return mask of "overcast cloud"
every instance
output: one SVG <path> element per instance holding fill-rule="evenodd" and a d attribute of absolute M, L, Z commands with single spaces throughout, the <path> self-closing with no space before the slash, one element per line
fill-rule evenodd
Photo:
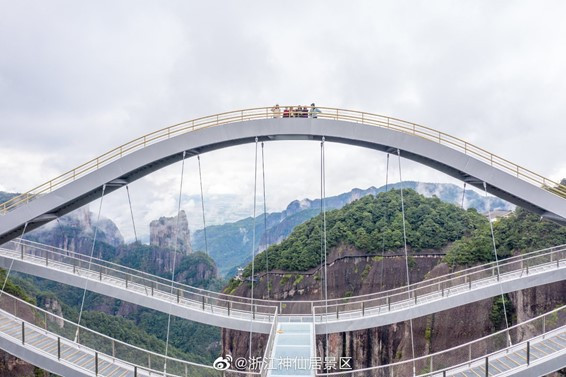
<path fill-rule="evenodd" d="M 296 1 L 277 2 L 253 1 L 0 1 L 0 190 L 23 192 L 133 138 L 177 122 L 229 110 L 282 103 L 342 107 L 389 115 L 429 126 L 457 136 L 555 180 L 566 177 L 564 150 L 566 143 L 566 22 L 566 3 L 562 1 Z M 319 196 L 319 143 L 279 143 L 266 144 L 267 209 L 280 211 L 292 199 Z M 225 210 L 207 209 L 210 224 L 250 214 L 253 202 L 253 144 L 202 155 L 205 202 L 215 203 L 215 198 L 233 198 L 233 205 Z M 385 154 L 353 147 L 329 144 L 327 151 L 328 195 L 385 183 Z M 176 164 L 130 185 L 137 225 L 146 234 L 149 220 L 175 213 L 179 184 L 180 164 Z M 192 212 L 192 227 L 198 228 L 199 193 L 197 162 L 189 159 L 186 170 L 183 208 Z M 102 213 L 118 222 L 126 238 L 130 238 L 128 201 L 123 190 L 109 196 Z M 454 182 L 445 175 L 403 160 L 403 179 Z M 396 164 L 391 180 L 399 180 Z"/>

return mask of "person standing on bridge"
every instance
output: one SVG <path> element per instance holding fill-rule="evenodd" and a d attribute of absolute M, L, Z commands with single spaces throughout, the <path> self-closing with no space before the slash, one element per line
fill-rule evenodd
<path fill-rule="evenodd" d="M 316 107 L 315 104 L 316 103 L 311 103 L 311 108 L 310 112 L 311 118 L 317 118 L 319 113 L 321 113 L 321 110 Z"/>
<path fill-rule="evenodd" d="M 273 114 L 273 118 L 280 118 L 281 116 L 281 110 L 279 105 L 277 103 L 275 106 L 271 108 L 271 110 Z"/>

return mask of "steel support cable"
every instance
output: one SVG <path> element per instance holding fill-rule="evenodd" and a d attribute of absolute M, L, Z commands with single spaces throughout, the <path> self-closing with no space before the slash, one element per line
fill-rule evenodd
<path fill-rule="evenodd" d="M 405 211 L 404 207 L 403 184 L 401 166 L 400 150 L 397 148 L 399 173 L 400 187 L 401 206 L 402 212 L 403 236 L 404 244 L 405 262 L 406 268 L 407 290 L 409 300 L 411 299 L 410 292 L 410 284 L 409 271 L 408 258 L 407 241 L 406 230 Z M 415 355 L 414 343 L 413 328 L 413 324 L 412 319 L 409 319 L 410 327 L 411 347 L 413 363 L 413 376 L 417 375 L 416 374 Z"/>
<path fill-rule="evenodd" d="M 173 261 L 171 271 L 171 285 L 170 294 L 173 295 L 174 291 L 174 282 L 175 274 L 176 258 L 178 250 L 179 237 L 180 225 L 180 215 L 182 198 L 184 171 L 186 152 L 184 150 L 182 159 L 181 170 L 181 175 L 179 193 L 178 203 L 177 210 L 177 219 L 174 250 Z M 166 336 L 165 354 L 164 369 L 164 373 L 166 376 L 167 368 L 167 360 L 169 344 L 171 321 L 171 314 L 173 303 L 170 303 L 168 316 Z"/>
<path fill-rule="evenodd" d="M 105 193 L 106 185 L 102 185 L 102 192 L 97 216 L 97 220 L 95 224 L 94 230 L 93 241 L 87 271 L 90 272 L 92 263 L 93 255 L 94 253 L 99 224 L 104 195 Z M 79 335 L 79 328 L 82 317 L 88 284 L 89 279 L 85 279 L 85 285 L 83 290 L 83 294 L 77 324 L 77 328 L 74 341 L 77 342 Z"/>
<path fill-rule="evenodd" d="M 0 293 L 0 297 L 1 299 L 3 292 L 4 294 L 5 287 L 10 274 L 13 267 L 14 259 L 12 259 L 9 267 L 3 282 L 2 287 Z M 23 229 L 22 233 L 18 241 L 18 243 L 16 247 L 16 252 L 19 247 L 21 247 L 21 243 L 25 234 L 28 224 L 28 222 L 26 222 Z"/>
<path fill-rule="evenodd" d="M 205 244 L 205 250 L 207 255 L 209 255 L 207 237 L 206 225 L 205 216 L 204 197 L 203 190 L 202 174 L 201 169 L 200 155 L 197 155 L 198 164 L 199 176 L 200 185 L 201 201 L 202 211 L 203 225 L 203 229 Z"/>
<path fill-rule="evenodd" d="M 262 172 L 263 194 L 263 201 L 264 223 L 265 249 L 266 257 L 266 270 L 267 292 L 267 299 L 271 298 L 270 297 L 270 291 L 269 270 L 269 266 L 268 249 L 270 245 L 269 243 L 269 239 L 267 227 L 267 220 L 266 197 L 266 190 L 265 177 L 264 154 L 264 141 L 261 144 L 261 150 Z"/>
<path fill-rule="evenodd" d="M 500 271 L 496 245 L 493 224 L 491 214 L 491 201 L 489 197 L 488 198 L 487 187 L 486 182 L 483 182 L 485 197 L 488 202 L 487 209 L 488 207 L 488 218 L 489 222 L 492 241 L 494 255 L 495 257 L 497 275 L 497 279 L 499 282 L 500 291 L 504 314 L 505 321 L 507 330 L 509 329 L 509 324 L 506 307 L 505 299 L 501 283 L 500 276 Z M 512 344 L 509 332 L 507 331 L 507 340 L 510 347 Z"/>
<path fill-rule="evenodd" d="M 257 192 L 257 171 L 258 149 L 258 139 L 256 136 L 255 141 L 255 150 L 254 173 L 254 190 L 253 219 L 252 242 L 252 263 L 251 286 L 251 306 L 250 310 L 252 314 L 250 318 L 250 324 L 249 347 L 249 359 L 252 360 L 252 341 L 253 333 L 254 307 L 254 290 L 255 268 L 255 252 L 256 230 L 256 214 Z M 249 363 L 249 368 L 251 368 L 251 363 Z"/>
<path fill-rule="evenodd" d="M 466 182 L 464 182 L 463 189 L 461 204 L 461 208 L 464 209 L 464 205 L 466 189 Z"/>
<path fill-rule="evenodd" d="M 135 239 L 136 244 L 138 241 L 138 240 L 135 223 L 134 218 L 133 210 L 131 200 L 129 189 L 129 187 L 130 186 L 126 185 L 126 189 L 128 200 L 130 211 L 132 222 Z"/>
<path fill-rule="evenodd" d="M 380 291 L 383 291 L 383 284 L 384 266 L 385 262 L 384 258 L 385 254 L 385 232 L 382 228 L 382 254 L 380 280 Z M 389 192 L 388 191 L 388 180 L 389 164 L 390 154 L 387 152 L 386 167 L 385 193 Z M 384 229 L 387 224 L 388 206 L 388 202 L 386 196 L 385 199 L 384 221 Z"/>
<path fill-rule="evenodd" d="M 324 146 L 325 142 L 325 138 L 323 135 L 321 143 L 321 201 L 322 223 L 322 241 L 323 245 L 324 265 L 324 289 L 325 311 L 325 316 L 326 328 L 328 324 L 328 304 L 327 261 L 327 248 L 326 225 L 325 191 L 325 150 Z M 326 364 L 329 359 L 329 347 L 328 332 L 326 331 L 325 338 L 326 346 L 325 359 L 324 361 L 326 373 L 328 374 L 328 368 L 326 368 Z"/>

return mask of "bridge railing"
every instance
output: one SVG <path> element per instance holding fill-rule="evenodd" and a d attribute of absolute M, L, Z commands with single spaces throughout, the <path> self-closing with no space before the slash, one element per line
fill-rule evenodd
<path fill-rule="evenodd" d="M 391 291 L 348 298 L 330 300 L 312 305 L 316 322 L 332 321 L 389 312 L 466 292 L 483 286 L 490 285 L 509 278 L 526 276 L 538 272 L 542 269 L 553 269 L 564 265 L 566 257 L 566 247 L 552 248 L 517 256 L 500 261 L 498 265 L 494 262 L 435 278 L 431 278 L 410 286 L 408 290 L 406 286 Z"/>
<path fill-rule="evenodd" d="M 14 250 L 21 259 L 32 256 L 44 263 L 62 262 L 81 270 L 90 270 L 94 278 L 110 277 L 118 279 L 125 288 L 142 290 L 146 295 L 178 295 L 180 300 L 190 300 L 193 306 L 197 305 L 207 311 L 220 309 L 224 315 L 249 317 L 251 311 L 257 315 L 257 320 L 270 322 L 277 308 L 278 315 L 284 315 L 280 320 L 285 320 L 286 315 L 305 316 L 305 321 L 311 321 L 313 312 L 320 317 L 327 312 L 342 318 L 351 314 L 358 316 L 360 311 L 369 311 L 376 308 L 394 307 L 399 303 L 405 303 L 410 299 L 422 302 L 434 294 L 449 295 L 455 293 L 455 289 L 471 289 L 497 274 L 497 266 L 495 261 L 427 279 L 410 285 L 379 292 L 350 297 L 321 300 L 297 300 L 279 301 L 254 298 L 253 305 L 250 298 L 210 291 L 180 283 L 164 278 L 100 259 L 27 240 L 18 239 L 6 243 L 4 247 Z M 499 262 L 499 273 L 503 275 L 523 270 L 525 275 L 533 272 L 537 266 L 552 263 L 558 263 L 566 258 L 566 244 L 506 258 Z"/>
<path fill-rule="evenodd" d="M 196 310 L 218 314 L 236 318 L 254 319 L 261 322 L 271 322 L 277 311 L 277 305 L 267 305 L 257 300 L 252 301 L 248 298 L 224 295 L 185 285 L 163 278 L 132 269 L 110 262 L 78 253 L 70 252 L 25 240 L 13 240 L 2 246 L 6 249 L 13 250 L 14 259 L 27 260 L 33 259 L 34 263 L 55 266 L 62 271 L 86 277 L 91 280 L 111 282 L 116 286 L 135 291 L 144 295 L 159 298 L 163 300 L 188 306 Z"/>
<path fill-rule="evenodd" d="M 130 153 L 158 142 L 184 133 L 215 126 L 251 120 L 274 118 L 270 107 L 258 107 L 227 112 L 199 118 L 176 124 L 147 134 L 111 150 L 14 198 L 0 204 L 0 214 L 4 214 L 33 199 L 38 195 L 48 193 L 70 182 L 102 167 Z M 448 146 L 461 152 L 479 159 L 493 166 L 530 183 L 543 188 L 562 197 L 566 197 L 566 187 L 541 175 L 520 166 L 461 139 L 428 127 L 386 116 L 365 112 L 327 107 L 319 107 L 323 112 L 318 114 L 318 118 L 339 120 L 353 122 L 390 129 L 420 137 Z"/>
<path fill-rule="evenodd" d="M 132 372 L 136 368 L 139 376 L 164 376 L 164 368 L 166 363 L 167 376 L 223 376 L 222 372 L 215 370 L 213 366 L 184 360 L 177 358 L 181 354 L 176 350 L 170 351 L 172 356 L 164 356 L 164 345 L 155 344 L 151 350 L 116 339 L 69 320 L 29 303 L 4 291 L 0 296 L 0 317 L 6 317 L 15 322 L 24 332 L 19 331 L 15 334 L 23 344 L 45 354 L 46 349 L 35 345 L 44 343 L 36 340 L 26 342 L 25 334 L 32 330 L 51 340 L 53 345 L 49 349 L 50 357 L 64 359 L 63 348 L 70 347 L 88 353 L 92 357 L 96 354 L 98 360 L 103 360 L 117 364 Z M 232 376 L 244 376 L 259 375 L 259 372 L 252 372 L 229 370 Z M 88 315 L 84 315 L 83 319 L 86 323 L 90 323 Z"/>
<path fill-rule="evenodd" d="M 479 339 L 438 352 L 413 359 L 410 359 L 384 365 L 345 371 L 332 371 L 328 373 L 317 373 L 316 376 L 337 376 L 354 377 L 377 376 L 408 376 L 413 375 L 413 366 L 417 376 L 439 376 L 452 375 L 458 371 L 483 364 L 500 356 L 521 350 L 527 350 L 530 345 L 549 337 L 566 332 L 566 305 L 529 320 Z M 517 368 L 525 365 L 529 362 L 525 359 Z"/>

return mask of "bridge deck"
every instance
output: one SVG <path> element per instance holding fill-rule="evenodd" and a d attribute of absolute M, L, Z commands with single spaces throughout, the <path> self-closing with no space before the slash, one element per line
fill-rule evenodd
<path fill-rule="evenodd" d="M 279 315 L 280 322 L 314 322 L 316 334 L 356 330 L 386 325 L 426 315 L 498 295 L 502 292 L 510 292 L 566 279 L 566 264 L 563 260 L 566 248 L 546 250 L 528 259 L 501 263 L 501 273 L 497 276 L 495 267 L 460 276 L 449 276 L 432 284 L 414 287 L 408 292 L 399 291 L 384 297 L 359 299 L 330 300 L 337 303 L 322 307 L 320 301 L 297 303 L 306 305 L 309 310 L 298 314 Z M 141 272 L 127 273 L 110 269 L 105 266 L 66 256 L 51 254 L 40 255 L 0 247 L 0 267 L 8 268 L 81 288 L 86 286 L 89 290 L 194 321 L 237 330 L 250 331 L 250 325 L 253 332 L 270 333 L 276 307 L 280 302 L 259 300 L 253 306 L 237 297 L 231 296 L 235 301 L 218 298 L 214 292 L 195 293 L 196 289 L 189 291 L 179 289 L 147 279 L 147 273 L 144 279 L 140 279 Z M 286 305 L 293 306 L 296 302 L 288 301 Z"/>
<path fill-rule="evenodd" d="M 272 354 L 270 360 L 270 368 L 268 376 L 280 376 L 293 377 L 314 376 L 314 370 L 311 364 L 314 357 L 314 328 L 312 323 L 287 322 L 278 324 Z"/>
<path fill-rule="evenodd" d="M 460 368 L 446 374 L 447 376 L 464 377 L 478 377 L 508 375 L 512 374 L 513 370 L 520 368 L 525 368 L 527 361 L 527 349 L 525 345 L 508 348 L 490 356 L 487 360 L 487 374 L 486 371 L 486 363 L 485 359 L 472 362 L 469 367 Z M 563 327 L 555 331 L 550 332 L 543 338 L 537 339 L 529 343 L 529 362 L 534 364 L 542 359 L 551 358 L 565 352 L 566 348 L 566 328 Z"/>
<path fill-rule="evenodd" d="M 99 376 L 118 377 L 134 377 L 133 366 L 127 366 L 115 359 L 112 359 L 102 354 L 98 354 L 94 351 L 85 347 L 80 348 L 76 343 L 72 343 L 49 332 L 27 323 L 22 327 L 22 321 L 0 310 L 0 332 L 2 337 L 13 342 L 20 342 L 37 353 L 41 353 L 61 363 L 65 363 L 75 369 L 80 373 L 87 373 L 94 376 L 97 368 Z M 147 376 L 147 373 L 140 371 L 138 376 Z M 23 343 L 22 340 L 22 329 L 25 334 Z M 60 349 L 60 359 L 57 357 Z M 96 361 L 99 363 L 96 367 Z"/>

